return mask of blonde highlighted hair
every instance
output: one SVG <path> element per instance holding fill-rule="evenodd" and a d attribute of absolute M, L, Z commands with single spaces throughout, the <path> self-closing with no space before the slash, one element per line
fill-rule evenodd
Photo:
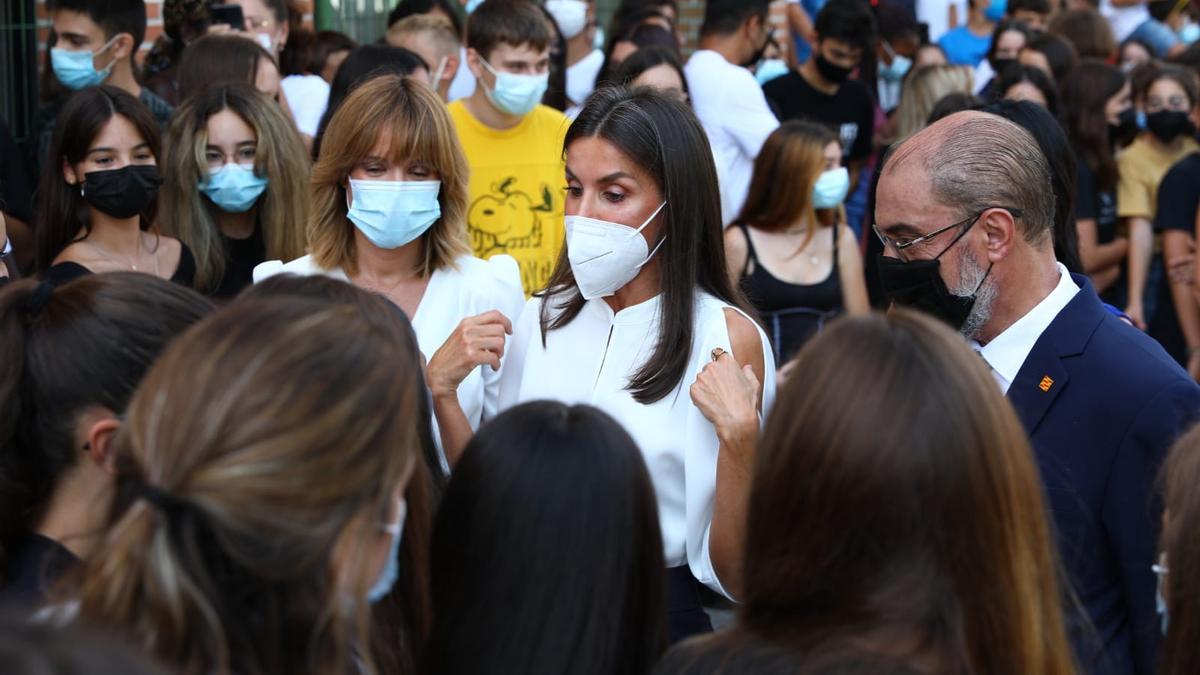
<path fill-rule="evenodd" d="M 239 302 L 188 331 L 156 362 L 132 400 L 116 443 L 117 487 L 111 526 L 81 574 L 80 615 L 94 625 L 111 627 L 183 673 L 237 672 L 241 675 L 300 672 L 351 672 L 358 661 L 363 672 L 375 673 L 366 590 L 367 562 L 378 545 L 381 523 L 389 522 L 397 491 L 419 467 L 417 451 L 421 398 L 417 344 L 407 320 L 384 300 L 370 295 L 356 305 L 283 297 Z"/>
<path fill-rule="evenodd" d="M 439 174 L 441 182 L 439 197 L 441 216 L 421 238 L 423 250 L 417 273 L 427 277 L 440 268 L 453 267 L 455 258 L 471 253 L 466 232 L 469 168 L 452 121 L 443 103 L 425 83 L 394 75 L 382 75 L 357 85 L 333 115 L 322 141 L 322 150 L 311 177 L 312 211 L 308 228 L 309 250 L 318 265 L 327 269 L 340 268 L 351 276 L 357 273 L 354 226 L 347 218 L 347 185 L 351 171 L 369 156 L 381 138 L 389 138 L 388 158 L 394 162 L 422 162 Z"/>
<path fill-rule="evenodd" d="M 267 259 L 291 260 L 304 254 L 305 244 L 303 225 L 308 218 L 308 202 L 305 190 L 309 168 L 307 153 L 292 123 L 276 103 L 247 84 L 238 82 L 211 86 L 189 97 L 175 113 L 166 135 L 164 157 L 162 161 L 164 182 L 160 190 L 161 213 L 168 214 L 162 221 L 165 232 L 179 239 L 191 249 L 196 263 L 194 287 L 204 293 L 215 290 L 225 273 L 227 262 L 219 224 L 220 208 L 199 193 L 197 184 L 210 176 L 205 154 L 208 143 L 207 122 L 216 114 L 229 109 L 254 130 L 256 138 L 255 173 L 269 180 L 265 190 L 256 203 L 257 225 L 261 228 Z"/>
<path fill-rule="evenodd" d="M 904 82 L 900 104 L 896 112 L 896 126 L 888 142 L 894 143 L 902 141 L 926 126 L 927 119 L 938 102 L 947 95 L 954 93 L 973 94 L 973 72 L 965 66 L 949 65 L 930 65 L 916 69 Z"/>
<path fill-rule="evenodd" d="M 745 205 L 735 222 L 751 226 L 764 231 L 777 232 L 796 226 L 800 222 L 807 223 L 806 232 L 798 250 L 804 250 L 820 225 L 812 197 L 815 183 L 824 171 L 825 160 L 824 152 L 829 143 L 841 141 L 827 128 L 815 123 L 799 121 L 786 121 L 769 136 L 755 161 L 753 175 Z"/>

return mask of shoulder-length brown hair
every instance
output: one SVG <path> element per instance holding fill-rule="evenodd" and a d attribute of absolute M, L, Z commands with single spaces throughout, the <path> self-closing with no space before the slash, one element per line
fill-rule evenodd
<path fill-rule="evenodd" d="M 732 644 L 765 643 L 794 652 L 803 673 L 833 672 L 834 666 L 870 657 L 909 667 L 916 672 L 1069 675 L 1074 672 L 1064 626 L 1056 564 L 1038 471 L 1023 428 L 986 369 L 956 333 L 928 317 L 905 309 L 842 320 L 809 344 L 799 355 L 794 376 L 781 388 L 758 451 L 750 499 L 745 548 L 743 604 Z"/>
<path fill-rule="evenodd" d="M 466 233 L 469 167 L 452 121 L 443 103 L 427 85 L 404 77 L 386 75 L 373 78 L 356 87 L 337 110 L 325 132 L 320 156 L 313 169 L 311 180 L 312 207 L 308 230 L 309 249 L 317 264 L 325 269 L 340 268 L 350 275 L 357 274 L 354 226 L 347 218 L 347 195 L 345 186 L 354 167 L 368 156 L 381 137 L 390 137 L 390 155 L 393 160 L 418 160 L 440 174 L 441 186 L 439 197 L 442 215 L 422 237 L 423 255 L 417 272 L 427 277 L 438 269 L 454 266 L 455 257 L 471 254 Z"/>
<path fill-rule="evenodd" d="M 255 173 L 268 179 L 267 187 L 256 203 L 258 225 L 261 229 L 267 259 L 291 260 L 302 256 L 305 249 L 304 227 L 308 217 L 307 185 L 310 160 L 291 121 L 278 105 L 246 83 L 230 82 L 209 87 L 189 97 L 174 115 L 164 143 L 164 179 L 161 196 L 164 211 L 172 215 L 163 223 L 167 233 L 178 238 L 190 248 L 196 263 L 194 287 L 202 291 L 214 290 L 225 272 L 226 260 L 217 219 L 220 209 L 198 192 L 197 184 L 209 176 L 205 152 L 208 141 L 207 121 L 224 110 L 232 111 L 254 130 L 256 138 Z"/>
<path fill-rule="evenodd" d="M 815 228 L 819 225 L 812 197 L 814 185 L 824 170 L 824 150 L 830 143 L 839 141 L 828 128 L 814 123 L 799 121 L 786 121 L 768 137 L 754 163 L 754 170 L 746 202 L 735 222 L 766 231 L 777 232 L 793 227 L 799 222 L 809 223 L 799 249 L 803 249 L 813 237 Z"/>
<path fill-rule="evenodd" d="M 1160 672 L 1164 675 L 1191 675 L 1200 669 L 1200 643 L 1195 638 L 1200 627 L 1200 576 L 1196 572 L 1200 561 L 1200 488 L 1200 426 L 1196 426 L 1176 442 L 1162 468 L 1161 479 L 1164 490 L 1166 520 L 1161 539 L 1161 549 L 1166 552 L 1170 573 L 1166 576 L 1164 593 L 1169 619 L 1169 629 L 1163 644 Z"/>
<path fill-rule="evenodd" d="M 369 297 L 357 306 L 294 298 L 239 302 L 193 327 L 170 346 L 149 372 L 132 401 L 116 444 L 117 487 L 110 526 L 81 574 L 79 614 L 94 625 L 110 627 L 184 673 L 234 672 L 249 675 L 298 672 L 351 672 L 357 661 L 365 673 L 374 673 L 370 606 L 353 590 L 354 602 L 347 602 L 344 581 L 356 578 L 335 561 L 335 548 L 348 543 L 345 560 L 365 561 L 381 524 L 391 517 L 395 491 L 418 466 L 416 424 L 421 398 L 419 352 L 410 324 L 382 298 Z"/>

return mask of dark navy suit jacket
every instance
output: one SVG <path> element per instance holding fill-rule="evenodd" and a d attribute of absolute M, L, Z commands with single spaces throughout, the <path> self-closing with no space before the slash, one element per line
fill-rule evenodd
<path fill-rule="evenodd" d="M 1007 395 L 1030 437 L 1040 469 L 1053 519 L 1060 558 L 1068 580 L 1094 628 L 1094 634 L 1078 616 L 1069 620 L 1083 673 L 1154 674 L 1161 635 L 1155 608 L 1155 576 L 1151 569 L 1157 552 L 1161 505 L 1155 486 L 1157 474 L 1168 449 L 1200 412 L 1200 389 L 1152 338 L 1119 320 L 1104 308 L 1086 277 L 1072 275 L 1081 289 L 1039 338 L 1012 383 Z"/>

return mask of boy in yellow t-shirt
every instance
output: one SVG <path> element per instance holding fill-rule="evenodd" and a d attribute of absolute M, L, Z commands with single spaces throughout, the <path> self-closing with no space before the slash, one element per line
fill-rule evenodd
<path fill-rule="evenodd" d="M 518 260 L 526 295 L 544 288 L 555 266 L 564 239 L 563 208 L 565 173 L 562 144 L 569 122 L 561 112 L 539 104 L 548 84 L 550 29 L 542 12 L 527 0 L 488 0 L 470 15 L 467 32 L 467 65 L 478 82 L 471 96 L 448 105 L 471 169 L 468 230 L 475 254 L 483 259 L 502 252 Z"/>

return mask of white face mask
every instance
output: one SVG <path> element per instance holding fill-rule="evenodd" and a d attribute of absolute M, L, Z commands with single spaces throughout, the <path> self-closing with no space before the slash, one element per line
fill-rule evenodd
<path fill-rule="evenodd" d="M 634 279 L 640 270 L 661 246 L 665 237 L 647 254 L 648 246 L 641 233 L 666 205 L 665 200 L 646 220 L 641 226 L 636 229 L 626 225 L 580 216 L 566 216 L 565 222 L 568 257 L 577 286 L 585 300 L 610 296 Z"/>
<path fill-rule="evenodd" d="M 588 4 L 583 0 L 546 0 L 545 8 L 553 16 L 564 39 L 569 40 L 575 38 L 587 28 L 587 14 Z"/>

